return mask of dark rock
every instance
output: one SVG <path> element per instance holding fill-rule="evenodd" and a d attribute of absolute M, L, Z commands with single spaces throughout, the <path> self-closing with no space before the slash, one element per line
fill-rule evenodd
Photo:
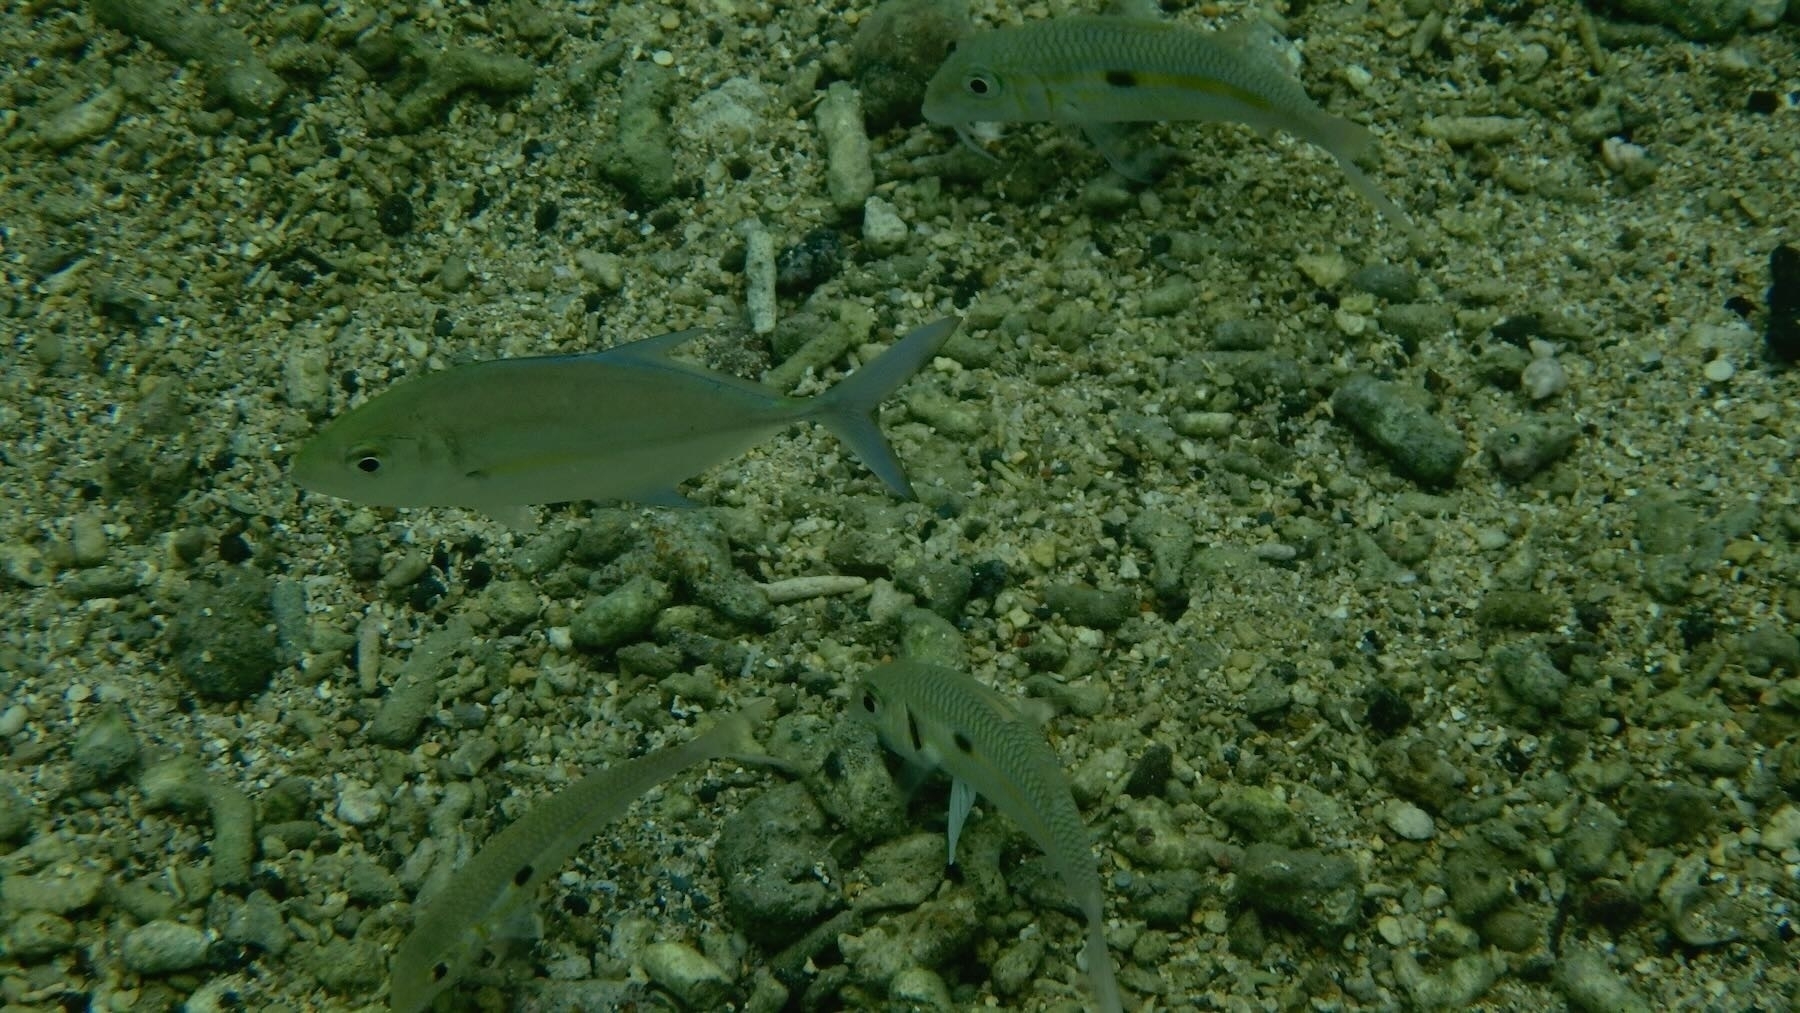
<path fill-rule="evenodd" d="M 175 667 L 202 697 L 224 701 L 249 699 L 266 688 L 279 664 L 270 598 L 271 586 L 267 578 L 252 570 L 232 569 L 215 585 L 196 582 L 183 600 L 169 627 Z"/>

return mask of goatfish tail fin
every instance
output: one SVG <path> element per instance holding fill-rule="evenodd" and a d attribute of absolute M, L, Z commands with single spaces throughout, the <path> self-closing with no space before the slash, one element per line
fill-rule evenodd
<path fill-rule="evenodd" d="M 875 414 L 877 408 L 934 356 L 960 324 L 959 318 L 947 317 L 913 330 L 886 351 L 814 400 L 806 414 L 827 427 L 896 495 L 905 499 L 915 499 L 913 490 L 895 454 L 877 425 Z"/>
<path fill-rule="evenodd" d="M 777 706 L 774 700 L 764 697 L 749 701 L 737 711 L 721 719 L 692 741 L 697 750 L 707 756 L 733 759 L 741 762 L 773 767 L 791 774 L 797 772 L 792 765 L 769 754 L 757 741 L 754 734 L 756 727 L 768 721 L 775 713 Z"/>

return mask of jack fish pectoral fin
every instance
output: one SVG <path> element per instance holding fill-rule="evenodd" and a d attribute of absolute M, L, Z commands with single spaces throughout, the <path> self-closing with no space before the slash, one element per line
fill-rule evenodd
<path fill-rule="evenodd" d="M 885 352 L 815 399 L 807 411 L 808 416 L 827 426 L 897 497 L 915 499 L 913 490 L 899 462 L 876 423 L 875 413 L 879 406 L 934 356 L 960 324 L 960 318 L 947 317 L 913 330 Z"/>

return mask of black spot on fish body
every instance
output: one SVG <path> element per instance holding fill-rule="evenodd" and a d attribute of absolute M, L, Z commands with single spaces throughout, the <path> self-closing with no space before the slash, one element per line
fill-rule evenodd
<path fill-rule="evenodd" d="M 533 866 L 528 864 L 519 868 L 512 877 L 513 884 L 518 887 L 523 887 L 529 882 L 533 874 Z"/>
<path fill-rule="evenodd" d="M 916 753 L 923 751 L 924 746 L 915 715 L 909 710 L 906 714 L 907 731 L 912 750 Z"/>
<path fill-rule="evenodd" d="M 430 971 L 434 982 L 441 982 L 449 975 L 450 969 L 446 963 L 442 962 L 435 963 Z"/>
<path fill-rule="evenodd" d="M 1111 69 L 1104 72 L 1104 81 L 1110 86 L 1120 88 L 1132 88 L 1137 86 L 1138 82 L 1137 74 L 1133 71 L 1121 69 Z"/>
<path fill-rule="evenodd" d="M 957 749 L 965 755 L 973 755 L 973 745 L 972 741 L 965 733 L 958 731 L 953 734 L 953 742 Z"/>

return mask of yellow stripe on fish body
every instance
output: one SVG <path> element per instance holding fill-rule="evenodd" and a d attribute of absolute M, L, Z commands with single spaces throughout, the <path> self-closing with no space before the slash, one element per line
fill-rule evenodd
<path fill-rule="evenodd" d="M 866 672 L 852 699 L 852 714 L 875 727 L 884 745 L 912 765 L 941 768 L 953 778 L 951 813 L 951 851 L 954 860 L 955 837 L 975 793 L 985 798 L 1021 827 L 1042 851 L 1086 918 L 1085 960 L 1099 1008 L 1107 1013 L 1121 1013 L 1122 1001 L 1103 933 L 1103 893 L 1089 834 L 1073 798 L 1061 763 L 1038 729 L 1018 715 L 1004 697 L 960 671 L 902 660 Z"/>
<path fill-rule="evenodd" d="M 966 140 L 968 125 L 980 122 L 1057 122 L 1092 129 L 1107 124 L 1167 121 L 1240 122 L 1262 131 L 1281 130 L 1322 148 L 1338 162 L 1354 188 L 1392 220 L 1410 229 L 1410 221 L 1353 162 L 1371 145 L 1366 129 L 1322 111 L 1281 64 L 1273 44 L 1274 28 L 1256 19 L 1221 32 L 1198 31 L 1171 22 L 1124 17 L 1075 16 L 976 33 L 961 40 L 928 84 L 922 112 L 929 122 L 954 127 Z M 1115 168 L 1130 176 L 1134 173 L 1106 143 L 1099 144 Z"/>

